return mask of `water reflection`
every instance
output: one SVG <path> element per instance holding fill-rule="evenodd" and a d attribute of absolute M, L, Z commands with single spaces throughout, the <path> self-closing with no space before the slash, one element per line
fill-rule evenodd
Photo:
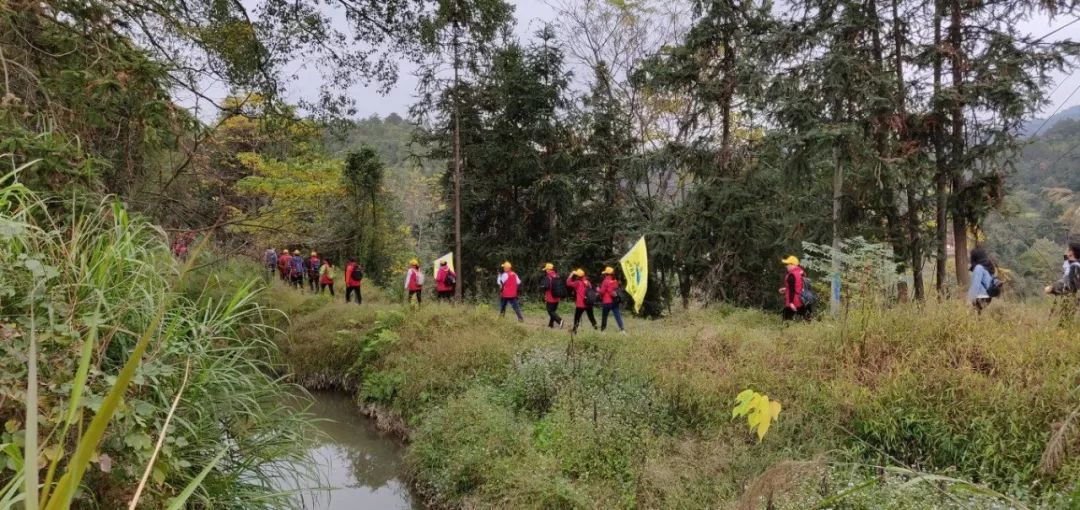
<path fill-rule="evenodd" d="M 403 470 L 402 455 L 404 450 L 394 439 L 378 432 L 370 420 L 362 416 L 349 396 L 335 392 L 318 392 L 312 394 L 316 404 L 308 411 L 321 421 L 316 425 L 328 436 L 328 442 L 318 446 L 311 452 L 323 483 L 335 489 L 305 494 L 302 499 L 303 508 L 324 510 L 365 509 L 423 509 L 409 491 L 408 486 L 398 477 Z"/>

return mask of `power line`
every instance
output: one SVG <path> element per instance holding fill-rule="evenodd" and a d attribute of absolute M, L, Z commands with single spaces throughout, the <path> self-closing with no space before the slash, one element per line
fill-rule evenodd
<path fill-rule="evenodd" d="M 1046 118 L 1036 131 L 1030 136 L 1033 137 L 1037 135 L 1048 123 L 1054 116 L 1060 112 L 1060 111 L 1077 92 L 1080 91 L 1080 82 L 1069 95 L 1065 100 L 1063 100 L 1050 116 Z M 1051 95 L 1054 93 L 1052 91 Z M 1070 73 L 1070 77 L 1072 76 Z"/>

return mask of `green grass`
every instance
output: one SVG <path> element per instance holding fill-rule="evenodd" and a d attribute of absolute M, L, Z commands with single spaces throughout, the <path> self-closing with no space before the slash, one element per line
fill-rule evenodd
<path fill-rule="evenodd" d="M 777 507 L 806 508 L 824 501 L 837 508 L 877 508 L 898 497 L 914 506 L 959 507 L 988 505 L 994 492 L 1016 496 L 1029 506 L 1066 504 L 1080 466 L 1065 447 L 1063 467 L 1048 474 L 1038 469 L 1052 432 L 1080 402 L 1080 330 L 1060 327 L 1041 305 L 1000 305 L 980 318 L 959 303 L 896 306 L 890 310 L 852 311 L 845 320 L 786 325 L 766 312 L 725 308 L 687 311 L 659 321 L 628 320 L 629 336 L 588 332 L 572 339 L 566 331 L 549 331 L 543 313 L 530 309 L 525 325 L 499 319 L 491 307 L 430 305 L 414 311 L 389 302 L 360 307 L 324 303 L 278 288 L 273 292 L 292 321 L 278 341 L 299 379 L 357 388 L 360 400 L 401 416 L 411 431 L 408 461 L 413 478 L 433 502 L 452 507 L 491 506 L 541 508 L 698 508 L 761 504 L 771 497 Z M 784 410 L 762 443 L 730 415 L 735 395 L 749 387 L 782 402 Z M 930 474 L 946 476 L 926 483 Z"/>

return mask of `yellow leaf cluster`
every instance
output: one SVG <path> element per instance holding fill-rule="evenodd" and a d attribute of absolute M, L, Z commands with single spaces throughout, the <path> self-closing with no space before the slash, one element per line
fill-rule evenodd
<path fill-rule="evenodd" d="M 771 400 L 766 395 L 747 389 L 740 393 L 736 398 L 736 406 L 731 413 L 733 418 L 745 416 L 750 430 L 756 432 L 759 442 L 764 438 L 773 422 L 777 420 L 782 408 L 780 402 Z"/>

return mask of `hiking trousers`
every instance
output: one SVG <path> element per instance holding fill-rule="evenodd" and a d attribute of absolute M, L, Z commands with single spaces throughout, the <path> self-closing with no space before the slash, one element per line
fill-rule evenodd
<path fill-rule="evenodd" d="M 620 306 L 617 304 L 611 303 L 613 304 L 606 304 L 602 305 L 601 331 L 606 330 L 609 313 L 613 314 L 617 326 L 620 332 L 624 330 L 624 326 L 621 314 Z"/>
<path fill-rule="evenodd" d="M 549 323 L 548 327 L 553 329 L 556 324 L 559 324 L 561 327 L 562 319 L 558 314 L 557 311 L 559 305 L 558 301 L 553 303 L 549 302 L 546 305 L 547 312 L 549 316 Z"/>
<path fill-rule="evenodd" d="M 575 308 L 574 324 L 573 331 L 576 332 L 581 321 L 582 315 L 586 314 L 594 330 L 597 328 L 597 324 L 592 307 L 587 307 L 583 308 Z"/>
<path fill-rule="evenodd" d="M 407 304 L 412 302 L 412 297 L 415 296 L 417 305 L 420 306 L 422 302 L 422 290 L 408 290 Z"/>
<path fill-rule="evenodd" d="M 518 298 L 514 297 L 515 298 L 500 298 L 500 317 L 504 316 L 506 307 L 509 304 L 515 313 L 519 321 L 519 322 L 523 322 L 523 314 L 519 302 Z"/>
<path fill-rule="evenodd" d="M 454 290 L 450 290 L 448 291 L 437 291 L 437 301 L 445 301 L 449 302 L 453 300 Z"/>
<path fill-rule="evenodd" d="M 320 288 L 319 292 L 320 294 L 324 291 L 329 290 L 330 296 L 335 297 L 334 283 L 324 283 L 320 284 Z"/>
<path fill-rule="evenodd" d="M 357 304 L 362 304 L 361 286 L 346 286 L 346 290 L 345 299 L 347 303 L 351 302 L 351 295 L 355 294 Z"/>

